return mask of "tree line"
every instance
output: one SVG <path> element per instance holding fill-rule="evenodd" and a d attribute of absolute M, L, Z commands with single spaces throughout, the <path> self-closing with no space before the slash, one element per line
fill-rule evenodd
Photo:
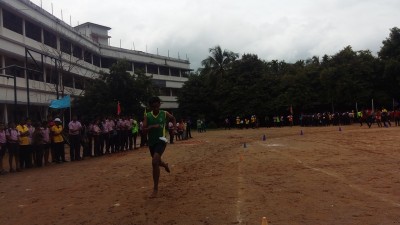
<path fill-rule="evenodd" d="M 270 115 L 288 115 L 291 108 L 294 114 L 320 112 L 339 112 L 371 108 L 371 102 L 373 98 L 375 107 L 385 107 L 392 110 L 392 106 L 397 106 L 400 99 L 400 29 L 396 27 L 390 29 L 390 36 L 383 41 L 382 46 L 376 57 L 368 50 L 354 51 L 351 46 L 345 47 L 337 53 L 331 56 L 325 55 L 320 58 L 316 56 L 305 60 L 299 60 L 294 63 L 288 63 L 282 60 L 264 61 L 255 54 L 244 54 L 240 59 L 238 54 L 228 50 L 222 50 L 220 46 L 208 49 L 211 55 L 202 61 L 203 68 L 192 74 L 178 94 L 179 114 L 203 118 L 207 121 L 219 123 L 229 116 L 247 116 L 255 114 L 260 118 Z"/>

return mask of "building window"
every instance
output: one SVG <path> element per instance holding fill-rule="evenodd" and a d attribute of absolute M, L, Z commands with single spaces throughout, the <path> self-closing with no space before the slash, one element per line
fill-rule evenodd
<path fill-rule="evenodd" d="M 160 75 L 164 75 L 169 76 L 169 68 L 167 67 L 159 67 L 160 73 Z"/>
<path fill-rule="evenodd" d="M 23 22 L 22 18 L 15 15 L 11 13 L 4 9 L 3 10 L 3 26 L 6 28 L 22 35 L 23 33 Z"/>
<path fill-rule="evenodd" d="M 180 77 L 179 70 L 180 69 L 172 68 L 171 69 L 171 76 L 173 76 Z"/>
<path fill-rule="evenodd" d="M 5 57 L 5 67 L 12 66 L 12 67 L 6 69 L 5 72 L 8 75 L 14 76 L 14 75 L 18 77 L 24 78 L 25 76 L 24 69 L 24 65 L 23 61 L 18 61 L 18 60 L 13 58 Z"/>
<path fill-rule="evenodd" d="M 126 62 L 129 64 L 129 65 L 127 69 L 127 71 L 133 71 L 133 63 L 129 61 Z"/>
<path fill-rule="evenodd" d="M 61 38 L 60 39 L 60 50 L 63 52 L 71 55 L 71 42 L 68 41 L 68 40 Z"/>
<path fill-rule="evenodd" d="M 78 46 L 74 45 L 73 48 L 73 56 L 77 58 L 82 59 L 82 48 Z"/>
<path fill-rule="evenodd" d="M 55 84 L 59 83 L 57 82 L 58 78 L 57 74 L 53 67 L 49 67 L 51 68 L 46 68 L 46 83 Z"/>
<path fill-rule="evenodd" d="M 81 89 L 82 91 L 85 87 L 85 78 L 81 76 L 76 76 L 78 75 L 74 76 L 75 88 L 77 89 Z"/>
<path fill-rule="evenodd" d="M 148 64 L 147 67 L 147 73 L 154 74 L 158 74 L 158 66 L 153 64 Z"/>
<path fill-rule="evenodd" d="M 159 95 L 162 96 L 170 96 L 170 89 L 169 88 L 161 87 L 159 89 Z"/>
<path fill-rule="evenodd" d="M 34 64 L 28 64 L 27 67 L 27 74 L 29 79 L 39 81 L 44 81 L 43 74 L 40 70 L 40 68 L 39 68 Z"/>
<path fill-rule="evenodd" d="M 92 64 L 92 55 L 90 51 L 85 51 L 84 54 L 84 61 L 89 63 Z"/>
<path fill-rule="evenodd" d="M 26 37 L 30 38 L 38 42 L 40 42 L 42 41 L 41 34 L 41 27 L 38 26 L 28 21 L 25 21 L 25 33 Z"/>
<path fill-rule="evenodd" d="M 159 87 L 166 87 L 166 80 L 164 80 L 152 79 L 152 82 L 154 86 Z"/>
<path fill-rule="evenodd" d="M 73 74 L 67 72 L 63 72 L 62 79 L 62 83 L 64 87 L 69 87 L 73 88 Z"/>
<path fill-rule="evenodd" d="M 188 78 L 190 74 L 190 71 L 188 70 L 184 70 L 186 71 L 182 71 L 182 77 L 184 77 Z"/>
<path fill-rule="evenodd" d="M 44 44 L 45 44 L 55 49 L 57 49 L 57 40 L 56 35 L 55 35 L 52 33 L 46 30 L 43 30 L 44 36 Z"/>
<path fill-rule="evenodd" d="M 104 68 L 111 68 L 112 65 L 117 62 L 115 59 L 110 58 L 106 58 L 102 57 L 101 60 L 101 67 Z"/>
<path fill-rule="evenodd" d="M 141 63 L 134 63 L 134 72 L 137 73 L 141 73 L 139 72 L 144 73 L 146 72 L 146 68 L 145 64 Z"/>
<path fill-rule="evenodd" d="M 171 88 L 171 96 L 177 96 L 179 91 L 179 89 L 175 88 Z"/>
<path fill-rule="evenodd" d="M 100 67 L 100 56 L 93 54 L 93 65 L 94 65 L 98 67 Z"/>

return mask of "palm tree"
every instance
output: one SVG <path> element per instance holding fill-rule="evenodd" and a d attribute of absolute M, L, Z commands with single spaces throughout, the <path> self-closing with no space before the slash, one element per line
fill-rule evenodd
<path fill-rule="evenodd" d="M 204 67 L 204 70 L 210 73 L 218 74 L 220 75 L 224 74 L 226 70 L 230 69 L 232 62 L 233 62 L 238 58 L 238 54 L 231 51 L 227 51 L 227 50 L 222 51 L 221 47 L 219 45 L 217 46 L 208 50 L 212 54 L 209 56 L 201 62 Z"/>

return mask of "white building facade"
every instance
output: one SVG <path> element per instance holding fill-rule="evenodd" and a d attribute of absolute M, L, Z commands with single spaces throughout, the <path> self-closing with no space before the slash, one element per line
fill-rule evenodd
<path fill-rule="evenodd" d="M 26 117 L 42 119 L 47 116 L 48 107 L 51 100 L 58 99 L 65 95 L 71 95 L 72 99 L 84 94 L 85 86 L 99 76 L 100 71 L 107 73 L 112 64 L 122 59 L 126 60 L 131 64 L 131 68 L 128 72 L 132 74 L 140 70 L 152 77 L 154 85 L 160 89 L 160 97 L 163 102 L 163 107 L 173 109 L 178 107 L 176 96 L 177 91 L 183 86 L 191 70 L 189 61 L 185 60 L 114 47 L 110 46 L 108 32 L 111 28 L 93 23 L 85 23 L 75 27 L 70 26 L 28 0 L 0 0 L 0 121 L 6 122 Z"/>

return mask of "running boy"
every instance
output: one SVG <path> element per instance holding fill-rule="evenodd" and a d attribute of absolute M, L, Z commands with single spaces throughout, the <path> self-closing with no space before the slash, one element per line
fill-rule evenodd
<path fill-rule="evenodd" d="M 148 144 L 151 156 L 152 156 L 152 163 L 153 179 L 154 185 L 153 192 L 150 197 L 153 198 L 157 197 L 158 191 L 158 186 L 160 174 L 160 167 L 164 167 L 165 170 L 169 173 L 170 171 L 167 163 L 163 162 L 161 158 L 162 155 L 165 150 L 167 141 L 165 137 L 165 127 L 168 120 L 172 121 L 174 127 L 176 127 L 176 121 L 174 117 L 168 112 L 160 110 L 160 99 L 157 97 L 153 97 L 148 101 L 152 111 L 147 113 L 144 118 L 143 124 L 143 128 L 146 133 L 148 133 Z"/>

